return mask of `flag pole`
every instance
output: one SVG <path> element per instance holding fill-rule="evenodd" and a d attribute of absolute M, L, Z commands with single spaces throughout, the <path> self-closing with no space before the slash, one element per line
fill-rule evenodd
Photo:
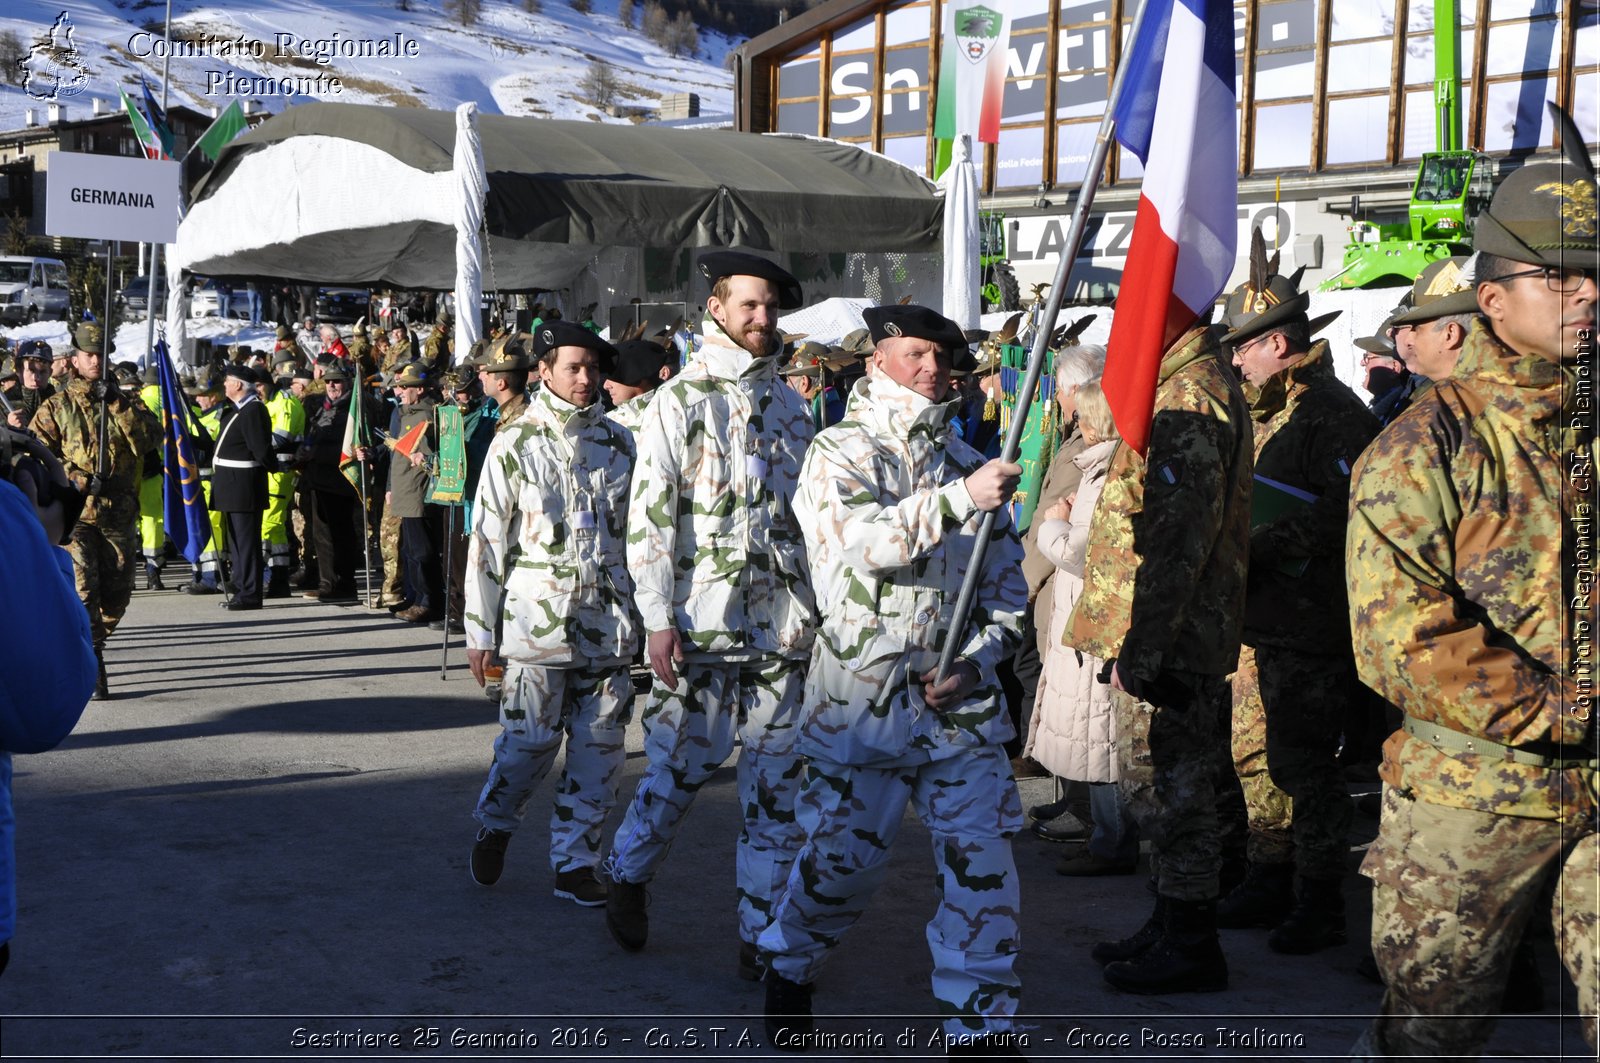
<path fill-rule="evenodd" d="M 1142 0 L 1132 22 L 1127 45 L 1121 53 L 1106 106 L 1055 275 L 1035 335 L 1019 397 L 1002 447 L 1001 458 L 1008 463 L 1016 461 L 1030 406 L 1040 380 L 1047 350 L 1064 298 L 1071 271 L 1076 262 L 1088 218 L 1105 165 L 1115 127 L 1114 114 L 1120 100 L 1128 67 L 1126 58 L 1138 36 L 1150 3 Z M 982 572 L 984 558 L 999 510 L 984 513 L 951 620 L 945 644 L 939 660 L 936 683 L 947 678 L 961 647 L 960 633 L 965 629 Z"/>
<path fill-rule="evenodd" d="M 453 504 L 445 504 L 445 544 L 443 582 L 444 628 L 441 652 L 440 680 L 447 680 L 449 638 L 450 634 L 451 588 L 453 564 L 454 517 L 457 507 Z"/>
<path fill-rule="evenodd" d="M 161 267 L 162 243 L 152 241 L 147 294 L 147 350 L 153 351 L 155 343 L 156 294 L 158 283 L 158 271 Z M 171 0 L 167 0 L 164 32 L 165 44 L 162 79 L 162 106 L 164 112 L 167 107 L 171 52 Z M 181 199 L 182 179 L 182 163 L 180 163 L 179 184 Z"/>

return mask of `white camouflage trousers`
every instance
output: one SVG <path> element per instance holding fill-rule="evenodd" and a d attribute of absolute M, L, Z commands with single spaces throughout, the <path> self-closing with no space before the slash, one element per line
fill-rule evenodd
<path fill-rule="evenodd" d="M 632 686 L 626 662 L 591 663 L 565 668 L 540 667 L 509 661 L 506 666 L 500 705 L 501 732 L 494 744 L 494 760 L 474 814 L 480 824 L 492 830 L 513 831 L 520 825 L 534 790 L 549 771 L 565 737 L 566 753 L 563 770 L 556 785 L 550 827 L 550 861 L 556 872 L 598 865 L 602 828 L 615 803 L 625 755 L 624 734 L 631 711 Z"/>
<path fill-rule="evenodd" d="M 742 744 L 737 764 L 738 795 L 745 817 L 736 848 L 736 880 L 741 940 L 753 943 L 769 921 L 773 902 L 782 888 L 804 836 L 795 821 L 794 807 L 799 785 L 795 746 L 805 667 L 804 660 L 770 657 L 744 662 L 686 661 L 680 666 L 676 689 L 654 681 L 643 719 L 648 765 L 616 834 L 606 867 L 615 881 L 649 882 L 672 842 L 699 789 L 732 753 L 736 738 Z"/>
<path fill-rule="evenodd" d="M 1020 946 L 1019 884 L 1009 839 L 1022 825 L 1021 800 L 1002 746 L 985 746 L 941 760 L 888 767 L 846 766 L 809 761 L 796 812 L 807 839 L 794 865 L 772 922 L 759 939 L 761 961 L 790 982 L 813 983 L 831 950 L 862 913 L 887 872 L 889 854 L 910 802 L 931 833 L 939 904 L 925 931 L 933 961 L 932 987 L 948 1036 L 1008 1031 L 1019 1006 L 1021 983 L 1014 969 Z"/>

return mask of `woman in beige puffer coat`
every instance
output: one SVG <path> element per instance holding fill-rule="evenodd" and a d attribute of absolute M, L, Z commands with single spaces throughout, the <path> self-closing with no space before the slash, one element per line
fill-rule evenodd
<path fill-rule="evenodd" d="M 1084 852 L 1066 855 L 1057 870 L 1068 875 L 1131 873 L 1138 856 L 1138 837 L 1118 795 L 1117 734 L 1109 684 L 1097 681 L 1103 662 L 1062 644 L 1061 636 L 1081 591 L 1090 523 L 1118 438 L 1104 393 L 1096 381 L 1077 389 L 1078 420 L 1086 446 L 1074 459 L 1082 474 L 1076 493 L 1059 501 L 1042 514 L 1037 543 L 1042 553 L 1057 566 L 1046 653 L 1030 727 L 1027 754 L 1057 776 L 1089 783 L 1092 830 Z"/>

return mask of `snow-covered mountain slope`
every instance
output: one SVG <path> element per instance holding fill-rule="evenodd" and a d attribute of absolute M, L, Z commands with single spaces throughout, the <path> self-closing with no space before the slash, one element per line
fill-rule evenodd
<path fill-rule="evenodd" d="M 697 57 L 672 57 L 638 31 L 624 28 L 618 18 L 618 0 L 593 0 L 588 14 L 575 11 L 568 0 L 536 0 L 537 14 L 527 11 L 522 0 L 483 0 L 477 22 L 469 28 L 444 11 L 441 0 L 387 0 L 239 0 L 229 3 L 174 2 L 170 101 L 210 112 L 236 98 L 257 100 L 273 113 L 305 99 L 445 108 L 473 100 L 487 113 L 622 122 L 591 104 L 579 86 L 597 59 L 608 64 L 619 82 L 616 104 L 652 111 L 664 93 L 698 92 L 703 115 L 732 111 L 732 77 L 723 64 L 736 41 L 702 30 Z M 0 34 L 15 33 L 25 52 L 57 26 L 55 59 L 41 52 L 29 59 L 34 94 L 13 86 L 0 87 L 0 130 L 21 128 L 27 107 L 46 120 L 41 90 L 56 86 L 71 118 L 88 117 L 96 97 L 120 109 L 119 86 L 138 102 L 141 74 L 159 97 L 163 57 L 161 0 L 10 0 L 0 10 Z M 63 13 L 70 24 L 73 56 L 60 54 L 68 46 Z M 287 94 L 282 79 L 292 79 L 300 95 Z"/>

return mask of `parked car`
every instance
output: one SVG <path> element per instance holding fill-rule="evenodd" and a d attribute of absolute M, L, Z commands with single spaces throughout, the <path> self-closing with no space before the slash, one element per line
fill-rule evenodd
<path fill-rule="evenodd" d="M 69 310 L 70 296 L 65 264 L 59 259 L 22 256 L 0 256 L 0 320 L 14 324 L 36 321 L 42 318 L 65 318 Z"/>
<path fill-rule="evenodd" d="M 214 281 L 208 278 L 198 277 L 191 280 L 189 317 L 221 316 L 220 294 Z"/>
<path fill-rule="evenodd" d="M 321 321 L 340 323 L 352 323 L 369 314 L 369 294 L 365 289 L 345 288 L 323 288 L 318 291 L 315 303 L 316 317 Z"/>
<path fill-rule="evenodd" d="M 146 312 L 149 293 L 150 277 L 142 276 L 134 279 L 119 292 L 120 303 L 128 310 L 142 314 Z M 164 308 L 168 293 L 167 283 L 164 277 L 157 277 L 156 296 L 159 314 Z"/>

